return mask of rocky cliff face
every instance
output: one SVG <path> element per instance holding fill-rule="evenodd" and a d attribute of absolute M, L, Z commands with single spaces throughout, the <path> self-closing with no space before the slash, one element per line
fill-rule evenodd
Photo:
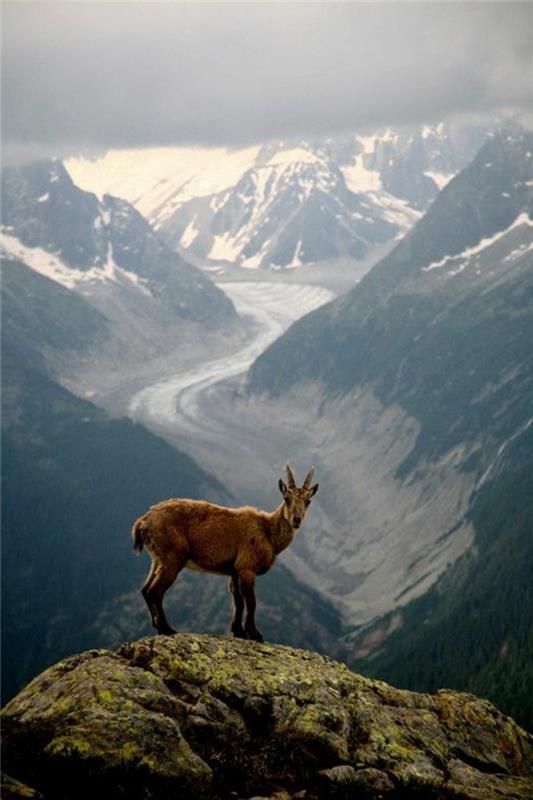
<path fill-rule="evenodd" d="M 5 797 L 78 798 L 94 797 L 117 798 L 287 798 L 432 798 L 462 800 L 490 800 L 494 798 L 529 798 L 533 789 L 532 738 L 490 704 L 471 695 L 442 690 L 433 695 L 409 693 L 354 674 L 343 665 L 310 652 L 213 636 L 176 635 L 170 638 L 147 638 L 122 645 L 117 651 L 93 650 L 64 660 L 41 675 L 7 705 L 3 712 Z"/>

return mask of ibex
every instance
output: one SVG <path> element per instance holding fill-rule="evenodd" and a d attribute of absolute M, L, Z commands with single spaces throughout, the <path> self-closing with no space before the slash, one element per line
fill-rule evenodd
<path fill-rule="evenodd" d="M 254 585 L 256 576 L 268 571 L 279 553 L 289 546 L 302 523 L 311 500 L 317 491 L 318 484 L 311 486 L 314 469 L 309 471 L 301 488 L 297 488 L 291 468 L 287 465 L 287 485 L 280 479 L 278 484 L 284 501 L 271 513 L 249 507 L 229 508 L 207 502 L 187 499 L 169 499 L 153 506 L 133 524 L 132 535 L 135 550 L 141 551 L 144 545 L 153 560 L 148 577 L 141 591 L 149 609 L 153 625 L 161 635 L 175 633 L 167 621 L 162 604 L 164 595 L 184 567 L 230 577 L 229 588 L 234 600 L 234 612 L 231 624 L 231 631 L 235 637 L 248 638 L 261 642 L 263 638 L 255 625 L 255 602 Z M 247 611 L 246 622 L 242 622 L 244 603 Z"/>

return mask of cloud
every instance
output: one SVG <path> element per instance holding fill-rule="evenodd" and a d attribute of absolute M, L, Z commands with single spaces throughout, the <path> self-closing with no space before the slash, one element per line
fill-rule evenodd
<path fill-rule="evenodd" d="M 3 145 L 13 152 L 65 152 L 163 144 L 242 145 L 268 139 L 319 136 L 346 130 L 433 120 L 460 113 L 495 113 L 504 108 L 532 112 L 533 60 L 530 33 L 533 28 L 533 5 L 528 3 L 497 3 L 210 4 L 109 3 L 77 4 L 8 3 L 4 5 Z"/>

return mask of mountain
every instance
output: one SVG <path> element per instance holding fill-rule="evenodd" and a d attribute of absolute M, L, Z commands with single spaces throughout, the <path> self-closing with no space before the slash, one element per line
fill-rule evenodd
<path fill-rule="evenodd" d="M 119 639 L 150 632 L 149 615 L 138 589 L 148 571 L 148 559 L 133 558 L 130 533 L 132 521 L 156 501 L 175 496 L 199 498 L 232 504 L 232 498 L 216 479 L 198 467 L 192 459 L 127 419 L 111 419 L 105 412 L 61 386 L 55 376 L 73 361 L 84 362 L 108 335 L 109 321 L 82 296 L 22 263 L 2 258 L 2 604 L 3 698 L 9 698 L 42 668 L 80 648 L 112 645 Z M 257 594 L 265 632 L 272 639 L 341 654 L 339 613 L 280 566 L 260 581 Z M 167 604 L 170 616 L 179 628 L 225 632 L 229 629 L 230 599 L 225 580 L 188 573 L 181 577 Z M 298 625 L 294 625 L 294 613 L 299 613 Z"/>
<path fill-rule="evenodd" d="M 531 797 L 533 770 L 533 738 L 492 705 L 473 696 L 444 689 L 432 695 L 402 691 L 350 672 L 346 666 L 307 651 L 211 636 L 195 636 L 188 634 L 128 641 L 115 650 L 91 650 L 55 664 L 13 699 L 2 711 L 4 796 L 11 799 L 27 797 L 85 800 L 98 794 L 111 800 L 125 797 L 137 800 L 148 797 L 217 800 L 230 797 L 317 800 L 321 798 L 375 800 L 419 797 L 429 800 L 527 800 Z"/>
<path fill-rule="evenodd" d="M 96 192 L 113 192 L 131 201 L 167 239 L 172 246 L 211 267 L 230 262 L 251 269 L 262 267 L 297 267 L 305 264 L 342 259 L 361 260 L 378 246 L 398 238 L 411 227 L 451 177 L 469 162 L 486 137 L 488 129 L 470 126 L 440 125 L 382 131 L 316 140 L 280 141 L 236 151 L 174 148 L 145 151 L 110 152 L 98 160 L 70 159 L 66 166 L 77 183 Z"/>
<path fill-rule="evenodd" d="M 2 260 L 2 524 L 3 538 L 2 583 L 3 693 L 8 697 L 39 670 L 62 655 L 103 640 L 93 627 L 96 614 L 110 598 L 138 586 L 144 568 L 132 557 L 128 531 L 135 516 L 163 495 L 179 493 L 199 497 L 225 498 L 223 488 L 187 457 L 128 420 L 113 420 L 95 406 L 73 395 L 54 380 L 51 369 L 60 368 L 68 350 L 81 356 L 106 333 L 107 321 L 82 297 L 20 263 L 7 259 Z"/>
<path fill-rule="evenodd" d="M 503 688 L 505 659 L 498 652 L 515 652 L 515 674 L 531 656 L 531 643 L 515 618 L 531 619 L 533 611 L 523 572 L 531 557 L 527 538 L 531 531 L 528 473 L 530 469 L 533 396 L 533 135 L 510 128 L 489 140 L 472 163 L 449 183 L 414 229 L 352 291 L 298 321 L 255 362 L 249 374 L 249 401 L 273 409 L 296 403 L 320 469 L 322 502 L 332 522 L 299 553 L 313 575 L 312 582 L 345 609 L 357 665 L 379 650 L 376 662 L 366 661 L 373 674 L 382 674 L 420 688 L 438 686 L 448 679 L 510 702 L 510 684 Z M 489 663 L 466 655 L 476 634 Z M 524 673 L 521 695 L 532 688 Z M 439 660 L 445 647 L 447 666 Z M 481 602 L 494 592 L 493 603 Z"/>
<path fill-rule="evenodd" d="M 359 637 L 349 660 L 357 669 L 418 691 L 433 691 L 441 685 L 452 686 L 489 698 L 527 729 L 533 730 L 533 634 L 531 623 L 533 612 L 533 596 L 531 578 L 533 565 L 533 426 L 526 431 L 507 447 L 497 466 L 497 471 L 479 490 L 472 504 L 470 514 L 475 530 L 474 546 L 452 565 L 429 592 L 402 609 L 402 626 L 393 625 L 389 636 L 383 638 L 383 632 L 391 628 L 392 614 L 378 620 Z"/>
<path fill-rule="evenodd" d="M 110 321 L 82 297 L 58 283 L 43 276 L 22 262 L 11 258 L 2 258 L 2 336 L 3 356 L 12 366 L 23 365 L 42 372 L 61 374 L 70 363 L 84 359 L 88 352 L 103 345 L 109 335 Z M 9 392 L 9 386 L 4 384 L 4 391 Z"/>
<path fill-rule="evenodd" d="M 283 392 L 301 380 L 321 380 L 328 391 L 347 391 L 364 382 L 371 383 L 382 402 L 399 402 L 423 424 L 416 450 L 434 451 L 462 439 L 462 425 L 472 425 L 473 419 L 458 416 L 467 399 L 474 407 L 478 426 L 491 431 L 492 438 L 503 436 L 509 425 L 509 414 L 495 415 L 502 387 L 508 395 L 511 386 L 522 388 L 530 376 L 527 361 L 530 319 L 528 306 L 533 256 L 533 137 L 529 134 L 511 133 L 491 138 L 472 163 L 444 190 L 418 225 L 354 290 L 298 321 L 255 362 L 250 374 L 251 391 Z M 479 396 L 489 378 L 505 377 L 502 386 L 489 387 L 484 396 Z M 522 407 L 521 422 L 527 421 L 527 406 Z M 513 314 L 511 331 L 508 317 Z M 476 353 L 482 343 L 484 351 Z M 505 371 L 512 373 L 506 380 Z"/>
<path fill-rule="evenodd" d="M 80 388 L 84 380 L 78 375 L 77 383 L 73 376 L 82 368 L 89 372 L 88 383 L 97 384 L 105 374 L 111 382 L 114 374 L 129 369 L 137 376 L 150 362 L 172 352 L 174 364 L 218 350 L 222 339 L 239 341 L 242 336 L 241 324 L 231 301 L 199 270 L 183 261 L 150 227 L 136 209 L 125 201 L 107 195 L 101 199 L 76 187 L 59 161 L 44 161 L 3 169 L 2 174 L 2 230 L 0 234 L 0 249 L 7 255 L 83 298 L 107 320 L 106 332 L 83 365 L 78 363 L 65 364 L 61 377 Z M 59 317 L 60 309 L 50 309 L 50 317 Z"/>

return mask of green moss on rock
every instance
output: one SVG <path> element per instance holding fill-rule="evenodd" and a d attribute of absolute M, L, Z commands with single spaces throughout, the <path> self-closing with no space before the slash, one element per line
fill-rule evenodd
<path fill-rule="evenodd" d="M 89 798 L 100 792 L 109 800 L 116 798 L 216 798 L 284 795 L 309 800 L 322 797 L 401 798 L 530 798 L 532 790 L 531 737 L 491 705 L 470 695 L 446 691 L 431 695 L 401 691 L 350 672 L 347 667 L 319 655 L 290 648 L 221 637 L 178 634 L 172 637 L 147 638 L 122 645 L 117 652 L 93 651 L 62 661 L 31 682 L 3 711 L 4 765 L 13 777 L 41 792 L 45 800 Z"/>

